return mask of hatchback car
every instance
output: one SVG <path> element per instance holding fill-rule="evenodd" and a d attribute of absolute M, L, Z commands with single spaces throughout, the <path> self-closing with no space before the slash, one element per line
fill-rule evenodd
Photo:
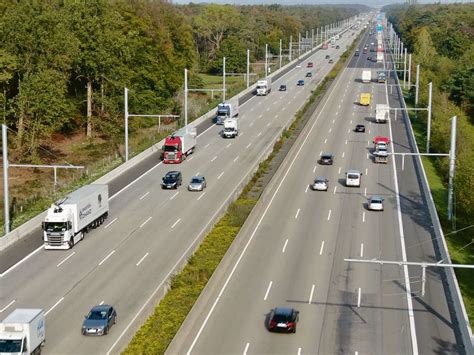
<path fill-rule="evenodd" d="M 298 86 L 304 86 L 304 80 L 298 80 L 297 85 Z"/>
<path fill-rule="evenodd" d="M 327 191 L 328 189 L 328 179 L 324 178 L 326 177 L 319 176 L 317 177 L 316 177 L 312 185 L 311 186 L 314 191 Z"/>
<path fill-rule="evenodd" d="M 325 58 L 326 59 L 330 59 L 330 55 L 326 55 Z"/>
<path fill-rule="evenodd" d="M 301 68 L 301 64 L 298 64 L 294 67 L 297 69 Z"/>
<path fill-rule="evenodd" d="M 313 62 L 308 62 L 307 64 L 307 68 L 313 68 Z"/>
<path fill-rule="evenodd" d="M 182 177 L 181 172 L 177 171 L 170 171 L 163 177 L 161 185 L 163 189 L 177 189 L 182 183 Z"/>
<path fill-rule="evenodd" d="M 287 90 L 287 86 L 285 84 L 282 84 L 281 86 L 280 84 L 279 91 L 286 91 Z"/>
<path fill-rule="evenodd" d="M 365 125 L 361 124 L 357 124 L 355 127 L 354 131 L 357 132 L 365 132 Z"/>
<path fill-rule="evenodd" d="M 336 45 L 336 49 L 340 49 L 340 46 L 338 45 Z"/>
<path fill-rule="evenodd" d="M 109 305 L 99 305 L 93 307 L 90 311 L 88 315 L 86 315 L 82 327 L 82 335 L 106 335 L 112 325 L 116 323 L 117 314 L 115 309 Z"/>
<path fill-rule="evenodd" d="M 333 160 L 334 158 L 332 154 L 327 152 L 323 152 L 321 155 L 319 161 L 318 159 L 319 164 L 324 165 L 331 165 L 333 164 Z"/>
<path fill-rule="evenodd" d="M 311 72 L 307 72 L 306 75 L 306 77 L 312 77 L 312 73 Z"/>
<path fill-rule="evenodd" d="M 330 64 L 334 63 L 334 61 L 335 60 L 331 59 L 327 62 Z"/>
<path fill-rule="evenodd" d="M 204 176 L 193 176 L 188 186 L 188 190 L 191 191 L 203 191 L 206 186 L 206 180 Z"/>
<path fill-rule="evenodd" d="M 268 331 L 277 331 L 289 333 L 295 333 L 296 331 L 297 324 L 299 320 L 299 311 L 292 308 L 277 307 L 270 312 L 268 323 Z"/>
<path fill-rule="evenodd" d="M 383 211 L 384 209 L 383 202 L 385 200 L 381 197 L 377 196 L 373 196 L 368 199 L 368 209 L 372 211 Z"/>

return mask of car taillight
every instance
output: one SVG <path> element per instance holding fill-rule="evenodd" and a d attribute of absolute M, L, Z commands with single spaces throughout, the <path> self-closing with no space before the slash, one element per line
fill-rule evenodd
<path fill-rule="evenodd" d="M 294 328 L 296 324 L 297 323 L 291 322 L 289 322 L 288 325 L 289 328 Z"/>
<path fill-rule="evenodd" d="M 275 327 L 277 323 L 276 322 L 275 320 L 270 320 L 270 325 L 269 323 L 270 328 L 271 328 Z"/>

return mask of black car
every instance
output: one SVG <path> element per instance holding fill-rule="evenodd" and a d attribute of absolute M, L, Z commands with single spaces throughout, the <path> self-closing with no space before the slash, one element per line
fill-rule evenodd
<path fill-rule="evenodd" d="M 334 63 L 334 60 L 333 59 L 329 59 L 328 63 L 330 64 Z"/>
<path fill-rule="evenodd" d="M 365 132 L 365 125 L 361 124 L 357 124 L 355 127 L 354 131 L 357 132 Z"/>
<path fill-rule="evenodd" d="M 299 311 L 292 308 L 283 308 L 277 307 L 271 311 L 268 320 L 268 331 L 277 331 L 289 333 L 295 333 L 296 331 L 297 324 L 299 320 Z"/>
<path fill-rule="evenodd" d="M 312 73 L 311 72 L 307 72 L 306 75 L 306 77 L 312 77 Z"/>
<path fill-rule="evenodd" d="M 93 307 L 90 311 L 88 315 L 86 315 L 82 327 L 82 335 L 106 335 L 112 325 L 116 323 L 117 313 L 113 307 L 109 305 L 99 305 Z"/>
<path fill-rule="evenodd" d="M 340 46 L 338 45 L 336 45 L 336 49 L 340 49 Z"/>
<path fill-rule="evenodd" d="M 161 185 L 163 189 L 177 189 L 182 183 L 182 176 L 181 172 L 177 171 L 170 171 L 163 177 Z"/>
<path fill-rule="evenodd" d="M 330 55 L 326 55 L 325 58 L 326 59 L 330 59 Z"/>
<path fill-rule="evenodd" d="M 369 57 L 368 55 L 367 60 L 371 61 L 372 59 L 370 55 Z"/>
<path fill-rule="evenodd" d="M 298 86 L 304 86 L 304 80 L 298 80 L 297 85 Z"/>
<path fill-rule="evenodd" d="M 333 163 L 333 155 L 330 153 L 325 153 L 323 152 L 320 157 L 319 161 L 319 164 L 324 165 L 332 165 Z"/>
<path fill-rule="evenodd" d="M 282 84 L 281 86 L 280 84 L 279 91 L 286 91 L 287 90 L 287 86 L 285 84 Z"/>

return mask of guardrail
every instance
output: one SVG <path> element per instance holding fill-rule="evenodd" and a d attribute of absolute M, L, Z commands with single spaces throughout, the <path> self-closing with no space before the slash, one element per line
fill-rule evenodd
<path fill-rule="evenodd" d="M 461 340 L 464 346 L 465 354 L 473 354 L 474 350 L 473 346 L 474 340 L 469 320 L 464 304 L 461 292 L 453 268 L 443 268 L 439 271 L 445 281 L 446 293 L 449 309 L 453 320 L 456 324 L 453 328 L 457 338 Z M 414 156 L 417 169 L 422 172 L 421 186 L 424 194 L 427 198 L 426 201 L 433 225 L 433 229 L 435 236 L 433 239 L 435 250 L 439 258 L 445 262 L 452 263 L 450 258 L 448 249 L 436 208 L 425 171 L 420 156 Z M 410 145 L 415 152 L 419 154 L 419 150 L 416 141 L 411 122 L 406 110 L 402 110 L 404 120 L 408 128 Z M 406 105 L 398 76 L 395 74 L 398 96 L 403 108 L 406 109 Z"/>

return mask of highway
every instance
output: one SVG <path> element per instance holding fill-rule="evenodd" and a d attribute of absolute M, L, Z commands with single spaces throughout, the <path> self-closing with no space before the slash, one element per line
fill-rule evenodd
<path fill-rule="evenodd" d="M 43 308 L 46 312 L 46 345 L 42 351 L 46 354 L 76 354 L 119 353 L 128 343 L 136 330 L 153 310 L 156 304 L 166 291 L 166 282 L 171 274 L 183 264 L 227 204 L 234 198 L 243 182 L 247 180 L 284 129 L 289 125 L 295 113 L 304 103 L 314 88 L 332 67 L 324 58 L 327 53 L 337 61 L 338 57 L 356 36 L 345 35 L 340 41 L 341 50 L 318 51 L 299 68 L 295 68 L 274 83 L 272 93 L 265 97 L 254 97 L 240 107 L 240 134 L 236 140 L 225 140 L 218 134 L 222 127 L 212 126 L 200 133 L 196 151 L 183 164 L 175 166 L 157 163 L 131 183 L 113 194 L 110 203 L 109 219 L 99 228 L 86 235 L 86 239 L 68 251 L 49 251 L 41 250 L 4 272 L 1 279 L 0 314 L 2 318 L 15 308 Z M 112 304 L 118 311 L 118 322 L 105 337 L 83 337 L 80 330 L 84 316 L 92 306 L 102 303 Z M 176 191 L 165 191 L 160 188 L 161 179 L 168 170 L 179 169 L 183 174 L 183 185 Z M 199 173 L 206 176 L 209 185 L 203 193 L 190 193 L 185 188 L 191 176 Z M 288 92 L 277 91 L 279 84 L 287 84 Z M 300 87 L 296 86 L 297 79 L 304 79 L 307 85 Z M 315 62 L 314 69 L 305 69 L 307 61 Z M 305 73 L 310 70 L 314 73 L 312 78 L 305 78 Z"/>
<path fill-rule="evenodd" d="M 345 258 L 422 261 L 438 261 L 433 246 L 431 224 L 425 200 L 420 191 L 419 174 L 410 158 L 405 161 L 405 169 L 401 171 L 401 159 L 391 157 L 388 165 L 373 163 L 371 154 L 373 137 L 379 135 L 391 137 L 390 151 L 410 152 L 405 122 L 399 118 L 387 124 L 374 124 L 375 103 L 390 103 L 390 107 L 401 107 L 395 90 L 391 93 L 387 85 L 375 83 L 365 84 L 360 81 L 363 68 L 380 69 L 386 64 L 369 62 L 362 52 L 363 44 L 373 42 L 366 34 L 360 45 L 361 55 L 352 59 L 319 106 L 268 187 L 168 349 L 167 354 L 434 354 L 458 353 L 455 332 L 447 304 L 446 291 L 439 273 L 427 271 L 426 296 L 421 297 L 421 269 L 345 262 Z M 297 334 L 270 333 L 265 326 L 269 312 L 275 307 L 292 307 L 300 312 Z M 363 172 L 361 188 L 345 187 L 345 171 L 354 168 Z M 385 211 L 377 212 L 367 210 L 367 197 L 372 195 L 384 196 Z M 318 174 L 330 179 L 328 192 L 312 191 L 308 186 Z M 334 153 L 334 166 L 322 166 L 317 163 L 321 151 Z M 356 105 L 361 92 L 372 93 L 372 103 L 369 108 Z M 366 124 L 366 133 L 354 133 L 355 124 Z"/>

